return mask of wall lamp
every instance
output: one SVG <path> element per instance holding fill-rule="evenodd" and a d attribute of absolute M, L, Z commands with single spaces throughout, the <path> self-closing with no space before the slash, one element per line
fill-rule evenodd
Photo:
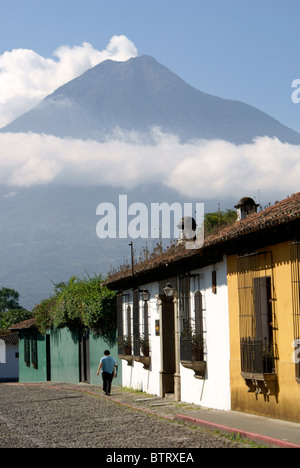
<path fill-rule="evenodd" d="M 175 292 L 175 288 L 173 287 L 172 287 L 171 283 L 167 283 L 166 287 L 163 290 L 167 298 L 168 297 L 170 298 L 173 297 Z"/>

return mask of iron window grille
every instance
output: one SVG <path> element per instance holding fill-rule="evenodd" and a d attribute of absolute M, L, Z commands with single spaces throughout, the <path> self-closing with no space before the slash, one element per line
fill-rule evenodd
<path fill-rule="evenodd" d="M 275 295 L 273 277 L 273 261 L 271 252 L 263 252 L 239 257 L 238 258 L 237 264 L 238 268 L 238 287 L 239 309 L 240 337 L 241 367 L 242 372 L 248 373 L 269 374 L 275 373 L 275 360 L 277 359 L 275 333 L 274 334 L 276 316 L 275 315 Z"/>
<path fill-rule="evenodd" d="M 293 326 L 294 334 L 295 346 L 297 346 L 300 340 L 300 242 L 294 242 L 290 244 L 291 267 L 291 274 L 292 296 L 293 318 Z M 297 361 L 300 359 L 296 359 L 295 366 L 295 374 L 297 379 L 300 379 L 300 362 Z"/>
<path fill-rule="evenodd" d="M 144 357 L 149 357 L 150 351 L 150 342 L 149 321 L 149 306 L 147 301 L 146 300 L 143 304 L 142 319 L 142 333 L 139 338 L 140 344 L 140 349 Z"/>
<path fill-rule="evenodd" d="M 202 295 L 200 291 L 196 291 L 194 298 L 195 309 L 194 312 L 194 317 L 190 317 L 190 292 L 189 277 L 185 277 L 180 284 L 179 297 L 181 323 L 180 346 L 180 357 L 181 361 L 186 361 L 190 362 L 195 361 L 204 361 L 204 350 L 203 327 L 203 316 Z"/>
<path fill-rule="evenodd" d="M 136 289 L 133 293 L 133 300 L 132 305 L 128 303 L 128 299 L 129 295 L 125 295 L 119 294 L 117 298 L 117 314 L 118 336 L 118 355 L 131 355 L 135 357 L 140 357 L 142 352 L 143 356 L 149 356 L 150 348 L 149 313 L 149 307 L 148 302 L 143 302 L 142 317 L 140 317 L 140 291 Z M 125 302 L 122 301 L 125 296 Z"/>
<path fill-rule="evenodd" d="M 135 290 L 134 292 L 133 290 L 133 355 L 137 357 L 140 356 L 140 309 L 139 305 L 140 295 L 139 290 Z"/>
<path fill-rule="evenodd" d="M 123 300 L 124 294 L 119 294 L 117 298 L 117 315 L 118 337 L 118 355 L 132 355 L 132 319 L 131 306 L 128 302 L 128 295 L 125 295 L 126 300 L 123 308 Z M 125 316 L 124 320 L 123 312 Z M 122 310 L 125 309 L 125 312 Z"/>

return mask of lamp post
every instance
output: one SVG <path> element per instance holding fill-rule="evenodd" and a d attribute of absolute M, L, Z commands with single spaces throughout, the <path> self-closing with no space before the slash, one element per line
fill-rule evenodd
<path fill-rule="evenodd" d="M 132 241 L 129 245 L 131 248 L 131 267 L 132 275 L 134 275 L 134 254 L 133 247 L 133 243 Z"/>
<path fill-rule="evenodd" d="M 144 302 L 148 302 L 150 299 L 150 292 L 148 290 L 144 289 L 140 291 L 141 293 L 142 299 Z"/>

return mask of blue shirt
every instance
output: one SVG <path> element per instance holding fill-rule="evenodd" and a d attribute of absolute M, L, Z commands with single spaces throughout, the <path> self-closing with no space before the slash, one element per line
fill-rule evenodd
<path fill-rule="evenodd" d="M 114 370 L 114 367 L 116 363 L 115 359 L 112 356 L 108 355 L 110 356 L 105 356 L 101 359 L 100 363 L 102 363 L 102 369 L 101 367 L 102 372 L 106 372 L 112 374 Z"/>

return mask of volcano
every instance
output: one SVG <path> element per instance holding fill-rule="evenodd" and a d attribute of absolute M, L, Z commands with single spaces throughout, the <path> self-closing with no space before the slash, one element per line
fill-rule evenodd
<path fill-rule="evenodd" d="M 148 135 L 153 127 L 159 128 L 162 132 L 176 135 L 184 142 L 197 139 L 215 140 L 220 139 L 238 144 L 248 143 L 258 136 L 277 137 L 280 141 L 300 145 L 300 134 L 282 124 L 259 109 L 238 101 L 225 99 L 207 94 L 194 88 L 153 58 L 148 56 L 141 56 L 124 62 L 117 62 L 109 60 L 103 62 L 58 89 L 31 110 L 18 118 L 1 130 L 5 132 L 30 132 L 66 137 L 104 141 L 110 135 L 116 135 L 118 131 L 129 132 L 133 131 Z"/>

